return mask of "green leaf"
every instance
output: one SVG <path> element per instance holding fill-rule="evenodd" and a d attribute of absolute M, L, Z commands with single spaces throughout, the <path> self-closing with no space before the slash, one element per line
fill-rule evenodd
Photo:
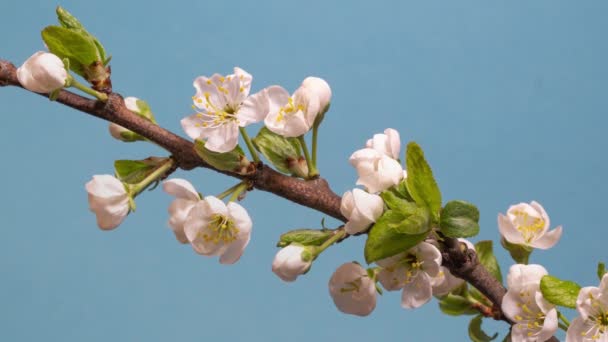
<path fill-rule="evenodd" d="M 77 31 L 89 37 L 94 43 L 98 51 L 98 53 L 101 59 L 105 66 L 106 56 L 105 50 L 101 43 L 97 39 L 96 37 L 89 33 L 76 17 L 60 6 L 58 6 L 56 10 L 57 16 L 60 23 L 62 27 L 75 31 Z"/>
<path fill-rule="evenodd" d="M 601 281 L 604 275 L 604 274 L 608 273 L 608 272 L 605 267 L 605 265 L 603 262 L 599 262 L 601 263 L 598 263 L 597 273 L 598 277 L 600 280 Z"/>
<path fill-rule="evenodd" d="M 232 151 L 224 153 L 220 153 L 208 150 L 205 146 L 205 142 L 200 140 L 195 140 L 195 150 L 199 157 L 212 166 L 220 170 L 240 173 L 245 174 L 249 172 L 249 168 L 251 164 L 247 159 L 242 149 L 237 145 Z"/>
<path fill-rule="evenodd" d="M 70 63 L 70 69 L 84 77 L 84 70 L 95 62 L 101 60 L 97 47 L 89 35 L 63 27 L 55 26 L 48 26 L 42 32 L 42 38 L 46 44 L 50 52 L 62 59 L 67 58 Z"/>
<path fill-rule="evenodd" d="M 471 320 L 468 330 L 471 341 L 476 342 L 488 342 L 493 340 L 499 335 L 496 333 L 492 336 L 487 335 L 481 328 L 482 320 L 483 317 L 480 314 Z"/>
<path fill-rule="evenodd" d="M 441 311 L 446 314 L 454 316 L 465 315 L 472 315 L 478 313 L 478 311 L 472 308 L 469 300 L 465 297 L 449 293 L 443 297 L 439 298 L 438 304 Z"/>
<path fill-rule="evenodd" d="M 528 264 L 530 254 L 532 253 L 533 249 L 523 245 L 513 244 L 509 242 L 503 237 L 501 240 L 501 244 L 503 248 L 507 250 L 514 261 L 519 264 Z"/>
<path fill-rule="evenodd" d="M 123 182 L 129 184 L 135 184 L 139 183 L 157 168 L 161 164 L 168 158 L 151 157 L 143 160 L 116 160 L 114 164 L 117 178 Z"/>
<path fill-rule="evenodd" d="M 454 238 L 476 236 L 479 232 L 479 211 L 476 206 L 467 202 L 456 200 L 447 203 L 441 212 L 440 224 L 441 232 L 446 236 Z"/>
<path fill-rule="evenodd" d="M 502 277 L 500 267 L 498 262 L 493 252 L 493 242 L 490 240 L 483 240 L 485 241 L 480 241 L 475 244 L 475 247 L 479 261 L 498 281 L 502 283 Z"/>
<path fill-rule="evenodd" d="M 581 287 L 574 282 L 561 280 L 553 276 L 547 275 L 541 279 L 540 288 L 544 298 L 548 301 L 553 304 L 570 308 L 576 308 L 576 301 Z"/>
<path fill-rule="evenodd" d="M 409 202 L 407 206 L 398 210 L 388 210 L 381 216 L 370 230 L 368 236 L 364 250 L 365 258 L 368 264 L 397 254 L 405 251 L 414 246 L 425 239 L 430 230 L 430 215 L 426 208 L 419 207 Z"/>
<path fill-rule="evenodd" d="M 290 163 L 296 162 L 302 155 L 302 150 L 297 138 L 286 138 L 271 131 L 265 127 L 263 127 L 252 141 L 256 149 L 265 156 L 266 159 L 280 172 L 288 174 L 293 174 Z"/>
<path fill-rule="evenodd" d="M 419 205 L 426 206 L 429 210 L 434 220 L 438 222 L 442 203 L 441 194 L 430 167 L 424 157 L 424 154 L 420 146 L 416 142 L 411 142 L 407 145 L 406 158 L 406 164 L 408 175 L 406 179 L 408 192 Z"/>
<path fill-rule="evenodd" d="M 397 210 L 401 207 L 406 206 L 409 202 L 406 200 L 399 197 L 398 196 L 395 192 L 389 189 L 380 193 L 380 197 L 381 197 L 388 208 L 393 210 Z"/>
<path fill-rule="evenodd" d="M 277 242 L 277 247 L 285 247 L 292 243 L 297 243 L 306 246 L 319 246 L 329 238 L 334 235 L 334 230 L 326 229 L 297 229 L 285 233 L 281 235 L 278 244 Z"/>

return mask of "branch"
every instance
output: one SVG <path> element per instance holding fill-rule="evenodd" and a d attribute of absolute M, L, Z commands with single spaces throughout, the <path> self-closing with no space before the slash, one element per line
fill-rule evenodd
<path fill-rule="evenodd" d="M 218 170 L 203 161 L 195 152 L 193 143 L 159 126 L 153 124 L 128 110 L 125 105 L 122 96 L 116 93 L 110 93 L 106 103 L 86 98 L 66 90 L 62 90 L 56 101 L 70 107 L 107 121 L 115 123 L 137 133 L 155 143 L 170 152 L 178 167 L 185 170 L 190 170 L 197 167 L 207 168 L 240 179 L 248 179 L 254 188 L 272 193 L 301 205 L 324 213 L 341 221 L 346 222 L 345 218 L 340 211 L 341 198 L 331 190 L 326 180 L 322 178 L 306 181 L 281 174 L 260 163 L 252 174 L 244 175 Z M 506 290 L 479 262 L 474 251 L 460 249 L 457 240 L 446 238 L 444 254 L 444 265 L 450 269 L 451 273 L 465 280 L 475 287 L 493 302 L 496 314 L 495 318 L 502 319 L 513 325 L 502 313 L 500 306 Z M 16 68 L 12 63 L 0 59 L 0 86 L 14 86 L 23 88 L 16 77 Z M 49 94 L 38 94 L 47 98 Z M 559 341 L 553 337 L 550 341 Z"/>

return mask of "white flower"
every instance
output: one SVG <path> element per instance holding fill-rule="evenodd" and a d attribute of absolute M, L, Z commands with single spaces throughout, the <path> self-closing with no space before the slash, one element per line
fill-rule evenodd
<path fill-rule="evenodd" d="M 599 287 L 585 287 L 580 290 L 577 300 L 577 310 L 581 316 L 574 319 L 567 330 L 566 342 L 581 342 L 585 341 L 594 342 L 608 342 L 608 273 L 603 275 Z"/>
<path fill-rule="evenodd" d="M 280 278 L 284 281 L 289 282 L 295 281 L 298 276 L 307 272 L 312 263 L 312 255 L 307 255 L 302 253 L 307 251 L 305 247 L 297 245 L 289 245 L 279 250 L 275 257 L 272 264 L 272 271 Z"/>
<path fill-rule="evenodd" d="M 303 135 L 310 130 L 315 120 L 316 116 L 321 109 L 318 96 L 309 89 L 305 87 L 298 88 L 291 97 L 285 89 L 279 86 L 272 86 L 266 89 L 269 101 L 269 113 L 264 122 L 268 129 L 277 134 L 287 137 L 298 137 Z"/>
<path fill-rule="evenodd" d="M 441 266 L 439 272 L 436 276 L 431 279 L 432 291 L 433 296 L 444 296 L 464 283 L 464 280 L 453 275 L 451 273 L 447 267 Z"/>
<path fill-rule="evenodd" d="M 373 311 L 376 305 L 376 292 L 375 281 L 369 278 L 366 270 L 356 263 L 350 262 L 342 265 L 334 272 L 329 282 L 329 292 L 337 308 L 342 312 L 349 314 L 361 316 L 367 316 Z"/>
<path fill-rule="evenodd" d="M 405 175 L 404 171 L 399 162 L 392 158 L 371 148 L 364 148 L 354 152 L 349 159 L 350 164 L 356 169 L 359 176 L 356 184 L 365 186 L 367 191 L 371 193 L 379 192 L 398 184 Z"/>
<path fill-rule="evenodd" d="M 393 291 L 403 289 L 401 306 L 405 308 L 418 308 L 430 300 L 432 296 L 432 278 L 437 276 L 439 272 L 442 259 L 441 254 L 435 246 L 426 242 L 422 242 L 407 251 L 379 261 L 376 263 L 383 268 L 378 274 L 378 278 L 384 288 L 389 291 Z"/>
<path fill-rule="evenodd" d="M 518 264 L 511 266 L 507 278 L 508 289 L 503 299 L 502 305 L 502 309 L 505 315 L 515 323 L 511 331 L 511 337 L 513 342 L 534 341 L 545 341 L 550 338 L 554 334 L 558 327 L 557 311 L 554 305 L 544 299 L 540 290 L 540 284 L 541 278 L 548 273 L 541 265 L 527 265 Z"/>
<path fill-rule="evenodd" d="M 332 95 L 331 89 L 329 85 L 326 81 L 321 78 L 315 77 L 306 77 L 300 86 L 307 88 L 317 95 L 319 102 L 319 110 L 321 111 L 325 110 L 330 103 Z"/>
<path fill-rule="evenodd" d="M 232 264 L 238 261 L 250 240 L 250 235 L 252 226 L 252 222 L 248 214 L 244 208 L 235 202 L 231 202 L 227 205 L 216 197 L 212 196 L 208 196 L 196 203 L 190 211 L 184 224 L 184 231 L 194 250 L 201 255 L 212 256 L 219 255 L 221 264 Z"/>
<path fill-rule="evenodd" d="M 194 98 L 194 107 L 199 112 L 181 120 L 181 124 L 186 133 L 193 139 L 207 139 L 205 147 L 212 151 L 222 153 L 228 152 L 234 149 L 238 143 L 239 127 L 243 127 L 256 122 L 262 121 L 268 113 L 268 101 L 265 89 L 249 97 L 252 76 L 240 68 L 234 67 L 234 74 L 223 76 L 215 74 L 210 78 L 203 76 L 196 78 L 193 85 L 197 89 Z"/>
<path fill-rule="evenodd" d="M 98 226 L 104 230 L 110 230 L 115 228 L 122 222 L 129 212 L 129 196 L 123 183 L 116 178 L 110 175 L 94 175 L 92 180 L 86 183 L 85 187 L 88 194 L 88 199 L 90 210 L 94 212 L 96 216 Z"/>
<path fill-rule="evenodd" d="M 363 232 L 367 230 L 371 224 L 375 222 L 382 214 L 384 209 L 384 203 L 381 197 L 377 195 L 368 193 L 360 189 L 355 189 L 345 192 L 342 198 L 340 208 L 341 212 L 348 220 L 345 226 L 345 229 L 348 234 L 354 234 Z"/>
<path fill-rule="evenodd" d="M 522 203 L 510 206 L 506 215 L 499 214 L 498 219 L 499 230 L 501 235 L 510 243 L 528 246 L 533 248 L 546 249 L 550 248 L 556 244 L 560 238 L 562 233 L 562 227 L 560 226 L 549 232 L 550 221 L 548 216 L 544 209 L 539 203 L 532 201 L 530 204 Z"/>
<path fill-rule="evenodd" d="M 49 93 L 64 87 L 68 78 L 68 74 L 65 68 L 63 61 L 55 55 L 47 52 L 38 51 L 25 61 L 24 64 L 17 69 L 17 77 L 22 86 L 31 91 L 42 93 Z"/>
<path fill-rule="evenodd" d="M 372 139 L 369 139 L 366 143 L 366 147 L 374 149 L 379 152 L 391 158 L 395 159 L 399 159 L 400 153 L 401 144 L 399 132 L 397 130 L 390 128 L 386 128 L 383 134 L 375 134 Z"/>
<path fill-rule="evenodd" d="M 163 182 L 163 191 L 177 198 L 170 204 L 168 211 L 169 211 L 170 216 L 168 224 L 173 231 L 176 237 L 176 239 L 182 243 L 189 243 L 184 231 L 184 225 L 191 209 L 201 200 L 198 193 L 191 183 L 184 179 L 174 178 Z"/>

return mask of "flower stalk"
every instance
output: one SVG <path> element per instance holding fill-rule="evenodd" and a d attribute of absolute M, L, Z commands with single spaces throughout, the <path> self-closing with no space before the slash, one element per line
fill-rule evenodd
<path fill-rule="evenodd" d="M 300 142 L 307 164 L 309 170 L 308 175 L 308 179 L 314 178 L 315 177 L 319 175 L 319 173 L 317 169 L 314 161 L 311 157 L 304 137 L 303 135 L 298 137 L 298 141 Z"/>
<path fill-rule="evenodd" d="M 239 127 L 239 130 L 242 135 L 245 142 L 251 154 L 252 158 L 255 163 L 259 163 L 260 159 L 258 154 L 249 136 L 244 127 Z"/>
<path fill-rule="evenodd" d="M 103 102 L 107 102 L 108 98 L 107 94 L 97 91 L 81 83 L 76 80 L 71 76 L 70 75 L 68 82 L 69 87 L 73 87 L 85 93 L 94 97 Z"/>

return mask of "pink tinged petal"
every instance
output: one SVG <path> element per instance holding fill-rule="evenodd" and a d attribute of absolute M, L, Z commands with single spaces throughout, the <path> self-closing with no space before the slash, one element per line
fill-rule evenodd
<path fill-rule="evenodd" d="M 228 216 L 234 221 L 235 225 L 239 230 L 239 232 L 236 240 L 229 244 L 228 246 L 221 256 L 220 261 L 221 264 L 232 264 L 238 261 L 242 255 L 251 238 L 252 222 L 246 210 L 240 205 L 234 202 L 231 202 L 227 204 Z"/>
<path fill-rule="evenodd" d="M 269 109 L 270 113 L 277 113 L 281 107 L 285 106 L 288 103 L 290 95 L 285 89 L 279 86 L 271 86 L 265 89 L 268 95 L 269 105 Z"/>
<path fill-rule="evenodd" d="M 553 230 L 547 232 L 539 238 L 531 242 L 531 246 L 535 248 L 542 249 L 547 249 L 552 247 L 558 242 L 561 237 L 562 233 L 562 227 L 558 226 Z"/>
<path fill-rule="evenodd" d="M 401 146 L 400 135 L 398 131 L 394 129 L 390 128 L 387 128 L 384 132 L 388 138 L 388 144 L 390 147 L 389 151 L 391 152 L 391 157 L 394 159 L 399 159 L 400 155 L 400 150 Z"/>
<path fill-rule="evenodd" d="M 514 227 L 510 219 L 506 216 L 502 214 L 498 214 L 498 225 L 500 234 L 509 242 L 515 244 L 524 244 L 525 242 L 523 235 Z"/>
<path fill-rule="evenodd" d="M 421 242 L 414 248 L 414 252 L 418 260 L 423 260 L 422 269 L 432 277 L 436 276 L 439 272 L 442 261 L 441 253 L 439 251 L 435 246 L 426 242 Z"/>
<path fill-rule="evenodd" d="M 246 247 L 250 241 L 250 233 L 245 236 L 241 237 L 241 236 L 236 240 L 229 244 L 225 251 L 221 254 L 219 261 L 222 264 L 234 264 L 239 260 L 243 253 Z"/>
<path fill-rule="evenodd" d="M 602 297 L 607 297 L 608 299 L 608 273 L 605 273 L 602 277 L 599 288 L 600 292 L 602 295 Z"/>
<path fill-rule="evenodd" d="M 208 139 L 205 144 L 205 146 L 208 150 L 220 153 L 224 153 L 232 151 L 236 147 L 238 143 L 238 139 L 239 131 L 238 125 L 234 121 L 230 121 L 221 125 L 214 129 L 209 131 Z"/>
<path fill-rule="evenodd" d="M 191 209 L 184 223 L 184 232 L 187 238 L 190 242 L 197 253 L 209 256 L 210 252 L 203 243 L 202 237 L 200 233 L 204 228 L 208 226 L 212 214 L 209 205 L 206 201 L 199 201 Z"/>
<path fill-rule="evenodd" d="M 401 305 L 403 308 L 410 309 L 418 308 L 426 303 L 431 299 L 432 295 L 432 286 L 430 281 L 430 277 L 424 273 L 420 273 L 412 279 L 412 281 L 406 284 L 403 289 L 401 301 Z"/>
<path fill-rule="evenodd" d="M 199 109 L 208 110 L 206 104 L 208 103 L 205 95 L 208 94 L 209 96 L 209 102 L 210 107 L 215 107 L 221 109 L 225 107 L 226 103 L 223 94 L 219 93 L 217 87 L 219 83 L 216 83 L 221 75 L 215 74 L 212 78 L 208 78 L 203 76 L 196 78 L 193 84 L 196 90 L 196 96 L 201 101 L 195 100 L 194 103 Z"/>
<path fill-rule="evenodd" d="M 104 230 L 110 230 L 115 228 L 119 226 L 129 213 L 128 198 L 123 198 L 120 202 L 114 203 L 116 204 L 106 206 L 105 208 L 101 208 L 95 211 L 98 226 Z"/>
<path fill-rule="evenodd" d="M 252 123 L 260 122 L 266 118 L 269 112 L 269 103 L 268 96 L 266 90 L 263 90 L 259 92 L 245 99 L 245 100 L 240 107 L 237 113 L 236 113 L 240 127 L 244 127 Z"/>
<path fill-rule="evenodd" d="M 347 263 L 340 266 L 334 273 L 330 279 L 328 286 L 330 294 L 337 308 L 342 312 L 349 314 L 361 316 L 367 316 L 373 311 L 376 305 L 376 294 L 374 282 L 369 279 L 365 270 L 360 265 L 353 263 Z M 352 286 L 351 282 L 356 282 L 359 287 L 355 290 Z"/>
<path fill-rule="evenodd" d="M 585 320 L 580 317 L 576 317 L 571 323 L 567 331 L 566 336 L 566 342 L 578 342 L 589 341 L 584 335 L 585 331 L 586 333 Z"/>
<path fill-rule="evenodd" d="M 167 193 L 177 198 L 186 199 L 192 201 L 196 201 L 200 200 L 199 194 L 194 187 L 190 182 L 184 179 L 177 178 L 173 178 L 163 182 L 163 190 Z"/>
<path fill-rule="evenodd" d="M 578 294 L 576 304 L 576 308 L 583 320 L 587 320 L 589 316 L 595 313 L 594 301 L 595 302 L 601 294 L 600 289 L 596 287 L 583 287 Z"/>
<path fill-rule="evenodd" d="M 378 274 L 377 279 L 382 285 L 385 290 L 390 291 L 394 291 L 402 289 L 406 283 L 407 273 L 410 269 L 409 267 L 401 266 L 392 263 L 384 266 Z"/>
<path fill-rule="evenodd" d="M 520 298 L 517 290 L 514 290 L 510 288 L 505 295 L 502 302 L 501 308 L 504 314 L 513 322 L 517 322 L 516 317 L 522 316 L 523 312 L 520 306 Z"/>
<path fill-rule="evenodd" d="M 548 273 L 544 267 L 540 265 L 534 264 L 529 265 L 515 264 L 510 267 L 509 272 L 507 276 L 507 283 L 509 289 L 519 289 L 525 286 L 529 285 L 534 284 L 538 287 L 540 283 L 542 277 L 548 274 Z"/>
<path fill-rule="evenodd" d="M 210 215 L 209 217 L 214 214 L 219 214 L 223 216 L 228 216 L 228 209 L 225 203 L 216 197 L 214 196 L 207 196 L 203 199 L 207 204 L 209 209 Z"/>
<path fill-rule="evenodd" d="M 202 123 L 201 119 L 196 115 L 198 114 L 194 114 L 187 117 L 183 118 L 180 122 L 183 129 L 188 136 L 192 139 L 200 139 L 204 138 L 205 132 L 209 130 L 203 127 L 202 128 Z"/>
<path fill-rule="evenodd" d="M 94 175 L 92 180 L 88 182 L 85 186 L 87 192 L 93 194 L 97 197 L 106 198 L 117 196 L 122 196 L 126 194 L 125 188 L 121 181 L 113 176 L 109 175 Z"/>
<path fill-rule="evenodd" d="M 249 95 L 252 81 L 252 75 L 248 73 L 244 70 L 238 67 L 234 67 L 234 73 L 237 77 L 239 80 L 240 85 L 243 89 L 242 93 L 245 98 Z"/>

